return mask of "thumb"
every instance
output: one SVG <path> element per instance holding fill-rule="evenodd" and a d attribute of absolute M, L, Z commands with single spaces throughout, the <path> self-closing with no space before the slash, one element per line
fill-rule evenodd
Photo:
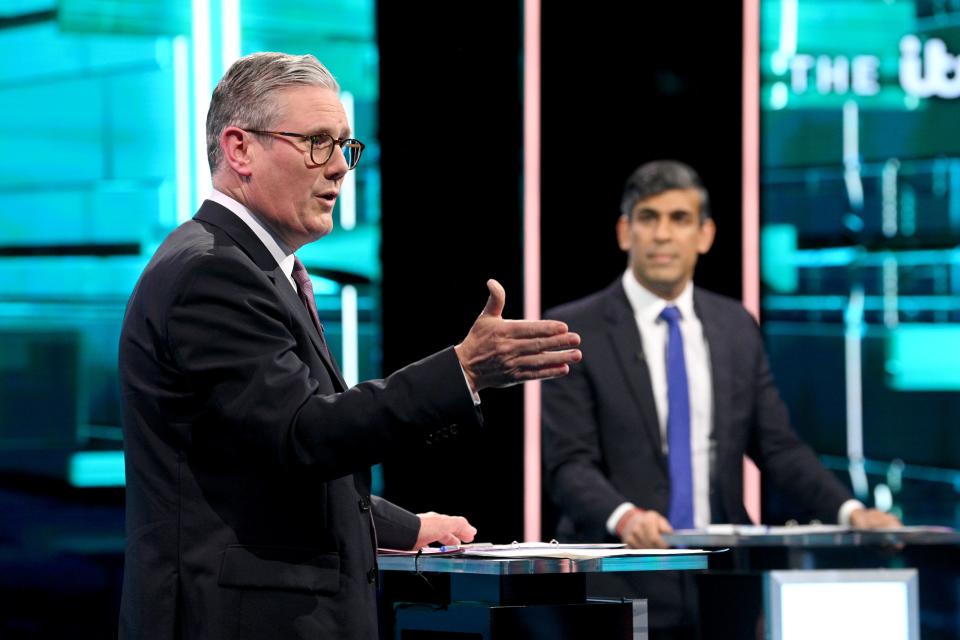
<path fill-rule="evenodd" d="M 658 522 L 659 526 L 658 528 L 660 533 L 673 533 L 674 530 L 669 521 L 661 515 Z"/>
<path fill-rule="evenodd" d="M 501 316 L 505 303 L 505 291 L 498 281 L 494 279 L 491 279 L 486 282 L 490 294 L 481 315 L 497 316 Z"/>

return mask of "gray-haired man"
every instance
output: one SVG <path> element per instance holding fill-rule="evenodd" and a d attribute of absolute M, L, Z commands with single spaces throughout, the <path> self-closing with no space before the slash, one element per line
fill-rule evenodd
<path fill-rule="evenodd" d="M 198 213 L 165 240 L 146 268 L 128 304 L 121 337 L 120 356 L 127 477 L 127 547 L 120 632 L 123 638 L 376 638 L 376 545 L 412 549 L 433 542 L 470 541 L 476 530 L 463 518 L 430 513 L 417 516 L 369 494 L 369 467 L 397 449 L 480 426 L 477 392 L 485 388 L 564 374 L 579 357 L 578 338 L 560 322 L 503 321 L 504 290 L 492 279 L 487 305 L 463 341 L 379 381 L 365 382 L 348 390 L 325 343 L 308 275 L 293 252 L 332 231 L 332 213 L 344 176 L 358 162 L 364 146 L 352 137 L 334 78 L 314 57 L 266 53 L 244 57 L 230 68 L 214 92 L 206 127 L 214 191 Z"/>

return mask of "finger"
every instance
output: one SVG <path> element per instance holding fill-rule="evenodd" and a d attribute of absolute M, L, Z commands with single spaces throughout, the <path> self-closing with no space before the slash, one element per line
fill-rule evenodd
<path fill-rule="evenodd" d="M 519 370 L 514 372 L 505 382 L 507 385 L 538 380 L 544 380 L 561 377 L 568 375 L 570 371 L 569 365 L 564 364 L 557 366 L 532 370 Z"/>
<path fill-rule="evenodd" d="M 648 543 L 651 548 L 666 548 L 667 546 L 660 533 L 658 525 L 656 521 L 652 521 L 648 527 L 647 532 Z"/>
<path fill-rule="evenodd" d="M 460 540 L 457 536 L 452 533 L 447 532 L 438 537 L 436 541 L 443 545 L 456 545 L 460 544 Z"/>
<path fill-rule="evenodd" d="M 543 352 L 562 351 L 577 347 L 580 343 L 580 335 L 573 333 L 565 333 L 547 337 L 525 338 L 511 338 L 508 334 L 504 337 L 508 340 L 500 345 L 501 351 L 511 355 L 522 355 L 537 354 Z"/>
<path fill-rule="evenodd" d="M 455 534 L 462 540 L 466 542 L 470 542 L 474 540 L 477 532 L 476 528 L 472 526 L 464 520 L 465 526 L 459 527 Z"/>
<path fill-rule="evenodd" d="M 505 367 L 512 370 L 521 371 L 536 371 L 541 369 L 554 367 L 565 364 L 570 364 L 578 362 L 582 359 L 582 352 L 576 349 L 559 351 L 549 351 L 532 355 L 509 357 L 504 360 Z"/>
<path fill-rule="evenodd" d="M 503 333 L 506 337 L 518 339 L 529 338 L 541 338 L 560 335 L 568 335 L 577 342 L 566 346 L 576 346 L 579 342 L 579 335 L 568 332 L 568 326 L 563 322 L 552 320 L 505 320 L 501 328 Z"/>
<path fill-rule="evenodd" d="M 663 515 L 658 515 L 658 529 L 660 533 L 673 533 L 674 529 L 667 519 L 662 516 Z"/>
<path fill-rule="evenodd" d="M 505 291 L 498 281 L 494 279 L 491 279 L 486 282 L 489 292 L 489 296 L 481 315 L 495 316 L 500 317 L 502 314 L 505 303 Z"/>

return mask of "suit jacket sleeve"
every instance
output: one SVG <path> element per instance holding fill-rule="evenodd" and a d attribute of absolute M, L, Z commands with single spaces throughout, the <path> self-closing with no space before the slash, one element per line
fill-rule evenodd
<path fill-rule="evenodd" d="M 542 452 L 545 481 L 552 498 L 565 514 L 573 520 L 577 529 L 593 539 L 606 537 L 605 523 L 617 506 L 628 500 L 611 482 L 604 467 L 598 428 L 595 416 L 595 394 L 583 362 L 572 366 L 568 376 L 545 381 L 542 386 Z"/>
<path fill-rule="evenodd" d="M 278 303 L 276 287 L 263 273 L 241 260 L 209 255 L 193 260 L 178 282 L 176 301 L 170 306 L 158 335 L 165 336 L 172 366 L 189 381 L 208 405 L 196 410 L 215 413 L 235 431 L 232 435 L 284 465 L 307 467 L 321 480 L 334 479 L 369 467 L 404 445 L 428 440 L 433 433 L 479 425 L 478 416 L 460 370 L 456 355 L 451 347 L 401 370 L 386 379 L 362 383 L 342 393 L 333 393 L 328 381 L 313 377 L 297 351 L 300 347 L 288 328 L 294 323 L 290 309 Z"/>
<path fill-rule="evenodd" d="M 371 496 L 372 510 L 377 533 L 377 541 L 379 547 L 408 550 L 413 549 L 420 531 L 420 520 L 418 516 L 378 496 Z"/>
<path fill-rule="evenodd" d="M 754 410 L 755 418 L 747 453 L 758 465 L 761 471 L 794 501 L 809 508 L 824 522 L 836 522 L 839 509 L 843 502 L 854 497 L 833 473 L 824 468 L 811 448 L 801 440 L 791 426 L 788 411 L 776 388 L 758 328 L 754 322 L 753 331 L 755 337 L 752 358 L 753 383 L 756 391 Z"/>

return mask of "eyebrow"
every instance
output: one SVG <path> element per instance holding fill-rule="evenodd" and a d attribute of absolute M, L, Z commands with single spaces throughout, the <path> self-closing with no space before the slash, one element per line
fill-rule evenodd
<path fill-rule="evenodd" d="M 687 215 L 697 215 L 696 213 L 685 209 L 674 209 L 669 211 L 663 212 L 660 210 L 647 207 L 644 207 L 639 209 L 634 213 L 638 215 L 643 214 L 668 215 L 684 214 Z"/>
<path fill-rule="evenodd" d="M 315 135 L 324 134 L 328 135 L 334 138 L 338 138 L 342 139 L 349 138 L 353 137 L 353 134 L 349 127 L 348 127 L 343 135 L 335 135 L 329 127 L 320 127 L 322 128 L 313 129 L 311 133 L 304 134 L 310 136 Z"/>

